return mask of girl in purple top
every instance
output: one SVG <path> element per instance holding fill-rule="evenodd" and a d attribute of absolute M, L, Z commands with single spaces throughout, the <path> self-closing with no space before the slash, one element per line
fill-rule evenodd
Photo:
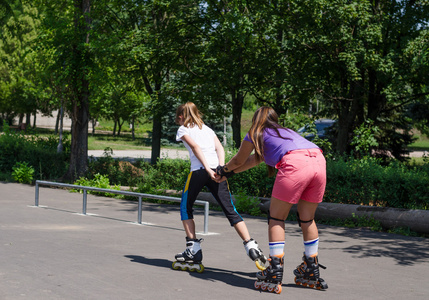
<path fill-rule="evenodd" d="M 292 130 L 281 127 L 278 123 L 278 115 L 271 107 L 261 107 L 255 113 L 252 120 L 252 126 L 244 139 L 238 152 L 226 165 L 217 169 L 220 182 L 224 178 L 251 168 L 263 161 L 267 164 L 271 177 L 278 170 L 273 188 L 268 219 L 269 231 L 270 264 L 266 270 L 257 273 L 258 281 L 254 283 L 256 288 L 281 294 L 281 284 L 283 273 L 285 230 L 284 222 L 290 211 L 292 205 L 297 204 L 297 211 L 298 221 L 303 233 L 304 247 L 303 262 L 294 271 L 296 284 L 324 290 L 328 287 L 326 283 L 319 275 L 319 266 L 325 268 L 318 263 L 318 248 L 319 240 L 318 231 L 314 218 L 318 203 L 322 202 L 326 184 L 326 162 L 321 150 L 318 146 L 304 138 Z"/>

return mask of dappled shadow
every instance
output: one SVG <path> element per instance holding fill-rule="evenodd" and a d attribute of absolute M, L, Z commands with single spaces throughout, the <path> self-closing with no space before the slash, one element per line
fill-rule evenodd
<path fill-rule="evenodd" d="M 421 262 L 429 262 L 429 239 L 405 236 L 380 232 L 376 232 L 365 229 L 354 229 L 337 227 L 335 230 L 330 230 L 328 226 L 321 230 L 326 232 L 331 236 L 338 236 L 338 239 L 323 240 L 323 244 L 338 245 L 328 249 L 337 249 L 352 254 L 355 258 L 382 257 L 391 258 L 395 260 L 398 265 L 409 266 L 417 264 Z M 341 244 L 350 243 L 350 240 L 355 242 L 352 246 L 341 247 Z M 347 236 L 347 239 L 342 238 Z"/>

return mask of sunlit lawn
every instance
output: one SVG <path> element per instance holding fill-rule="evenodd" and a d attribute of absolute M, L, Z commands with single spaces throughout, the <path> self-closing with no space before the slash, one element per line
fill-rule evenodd
<path fill-rule="evenodd" d="M 113 137 L 112 135 L 98 134 L 94 136 L 90 135 L 88 138 L 88 150 L 103 150 L 109 147 L 114 150 L 141 150 L 150 149 L 150 142 L 149 138 L 139 137 L 137 136 L 134 141 L 129 134 L 124 134 L 118 137 L 118 136 Z"/>
<path fill-rule="evenodd" d="M 409 148 L 416 151 L 429 151 L 429 138 L 419 133 L 415 134 L 415 136 L 418 139 L 413 143 L 409 145 Z"/>

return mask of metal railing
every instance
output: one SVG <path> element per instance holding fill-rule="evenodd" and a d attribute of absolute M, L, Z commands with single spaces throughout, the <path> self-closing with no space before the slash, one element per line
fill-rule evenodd
<path fill-rule="evenodd" d="M 38 207 L 39 205 L 39 186 L 43 185 L 46 186 L 52 186 L 75 189 L 83 190 L 83 197 L 82 214 L 85 215 L 87 214 L 87 191 L 93 191 L 110 193 L 119 194 L 136 197 L 138 198 L 138 218 L 137 223 L 142 225 L 142 199 L 155 199 L 160 200 L 177 202 L 181 202 L 181 198 L 166 196 L 149 194 L 124 191 L 108 189 L 99 188 L 77 185 L 61 183 L 45 181 L 36 180 L 35 185 L 35 206 Z M 204 205 L 204 230 L 203 234 L 208 234 L 209 202 L 200 200 L 196 200 L 195 203 L 197 204 Z"/>

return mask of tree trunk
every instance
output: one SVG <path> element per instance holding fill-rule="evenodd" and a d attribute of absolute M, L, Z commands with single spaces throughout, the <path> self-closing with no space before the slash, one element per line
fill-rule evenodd
<path fill-rule="evenodd" d="M 233 142 L 235 148 L 239 148 L 241 144 L 241 117 L 244 100 L 244 95 L 239 91 L 238 91 L 234 88 L 233 88 L 231 93 L 232 97 L 232 112 L 233 116 L 231 124 L 232 129 L 233 133 Z"/>
<path fill-rule="evenodd" d="M 60 120 L 61 108 L 58 112 L 55 125 L 55 135 L 58 134 L 59 130 L 59 124 Z"/>
<path fill-rule="evenodd" d="M 34 115 L 33 124 L 33 128 L 36 128 L 36 120 L 37 114 L 35 111 Z"/>
<path fill-rule="evenodd" d="M 123 120 L 122 123 L 119 117 L 118 124 L 118 129 L 117 136 L 119 137 L 121 132 L 122 126 L 124 122 Z"/>
<path fill-rule="evenodd" d="M 133 142 L 135 139 L 135 117 L 133 117 L 131 122 L 132 138 Z"/>
<path fill-rule="evenodd" d="M 92 124 L 92 136 L 95 136 L 95 129 L 97 121 L 96 119 L 93 119 L 91 120 Z"/>
<path fill-rule="evenodd" d="M 88 93 L 83 91 L 82 92 L 77 101 L 74 101 L 72 115 L 72 130 L 71 145 L 70 166 L 65 178 L 67 180 L 75 181 L 75 179 L 85 175 L 88 169 L 88 128 L 89 112 Z M 88 88 L 87 80 L 82 80 L 82 90 Z"/>
<path fill-rule="evenodd" d="M 155 164 L 160 156 L 161 143 L 162 129 L 162 119 L 164 112 L 162 101 L 160 101 L 161 93 L 161 80 L 155 82 L 155 88 L 153 89 L 147 76 L 144 75 L 144 72 L 142 72 L 143 76 L 142 76 L 146 91 L 152 97 L 158 97 L 151 100 L 159 105 L 153 105 L 153 120 L 151 150 L 151 164 Z M 159 78 L 163 78 L 160 75 Z"/>
<path fill-rule="evenodd" d="M 89 82 L 87 78 L 87 72 L 86 68 L 89 61 L 89 55 L 87 47 L 81 47 L 80 44 L 89 44 L 89 28 L 91 21 L 89 16 L 90 10 L 90 0 L 75 0 L 74 4 L 76 9 L 74 26 L 78 37 L 82 37 L 82 40 L 76 40 L 74 45 L 72 45 L 73 50 L 74 66 L 76 66 L 76 72 L 77 76 L 73 78 L 72 87 L 74 92 L 74 96 L 72 100 L 72 113 L 71 144 L 70 165 L 68 170 L 62 179 L 73 181 L 80 177 L 85 175 L 88 169 L 88 134 L 89 112 Z M 84 22 L 79 22 L 83 14 Z"/>
<path fill-rule="evenodd" d="M 157 111 L 159 110 L 155 110 L 155 112 L 153 118 L 152 142 L 151 159 L 151 164 L 155 164 L 160 156 L 161 143 L 162 127 L 162 114 Z"/>
<path fill-rule="evenodd" d="M 117 122 L 118 121 L 114 120 L 113 135 L 114 138 L 116 134 L 116 132 Z"/>

